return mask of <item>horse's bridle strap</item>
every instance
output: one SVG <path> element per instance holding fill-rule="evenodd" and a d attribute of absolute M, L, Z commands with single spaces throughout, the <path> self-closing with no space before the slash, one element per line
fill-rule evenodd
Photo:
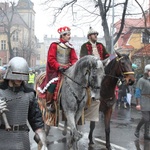
<path fill-rule="evenodd" d="M 134 72 L 123 72 L 124 75 L 127 75 L 134 74 Z"/>

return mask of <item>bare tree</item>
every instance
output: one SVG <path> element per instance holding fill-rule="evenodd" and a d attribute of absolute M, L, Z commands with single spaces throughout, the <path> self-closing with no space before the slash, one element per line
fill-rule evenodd
<path fill-rule="evenodd" d="M 1 3 L 0 8 L 0 26 L 3 27 L 4 31 L 4 32 L 7 36 L 8 48 L 10 56 L 9 60 L 15 56 L 19 56 L 24 57 L 27 61 L 30 67 L 30 62 L 32 54 L 35 54 L 35 49 L 34 38 L 31 29 L 25 22 L 19 13 L 18 14 L 17 7 L 14 2 L 8 2 L 10 3 L 4 2 L 6 3 Z M 18 35 L 19 37 L 17 41 L 19 47 L 15 47 L 16 49 L 15 48 L 16 54 L 14 51 L 13 46 L 12 48 L 13 44 L 12 38 L 16 31 L 17 32 L 19 33 L 22 32 L 22 28 L 26 28 L 27 32 L 27 36 L 23 37 L 21 37 L 19 36 L 23 34 L 20 34 Z M 20 20 L 20 22 L 17 22 L 17 20 Z"/>
<path fill-rule="evenodd" d="M 136 0 L 134 1 L 137 3 L 141 10 L 143 15 L 144 20 L 145 32 L 149 35 L 150 35 L 150 31 L 149 31 L 147 26 L 148 24 L 147 20 L 148 21 L 146 18 L 145 11 L 144 12 L 143 8 L 140 3 Z M 149 10 L 150 11 L 150 7 Z M 149 13 L 150 13 L 150 12 L 149 12 Z"/>
<path fill-rule="evenodd" d="M 68 1 L 66 0 L 59 8 L 58 4 L 57 7 L 52 7 L 52 4 L 55 2 L 52 0 L 47 0 L 42 4 L 45 4 L 46 5 L 48 10 L 54 10 L 54 17 L 53 24 L 55 23 L 58 17 L 63 11 L 66 8 L 70 9 L 69 8 L 70 5 L 71 9 L 71 13 L 74 21 L 75 16 L 74 15 L 74 10 L 78 8 L 83 10 L 87 12 L 87 13 L 91 15 L 91 18 L 93 18 L 93 20 L 89 19 L 89 22 L 85 22 L 87 23 L 95 21 L 98 18 L 100 18 L 99 21 L 101 24 L 103 28 L 105 41 L 106 43 L 106 47 L 109 52 L 110 52 L 111 48 L 111 40 L 113 35 L 111 35 L 109 27 L 108 17 L 111 13 L 111 11 L 112 7 L 116 7 L 120 6 L 122 7 L 121 24 L 120 29 L 116 36 L 115 35 L 114 44 L 115 44 L 120 36 L 124 27 L 125 21 L 126 12 L 128 4 L 128 0 L 124 0 L 124 2 L 116 3 L 113 6 L 112 4 L 112 0 L 90 0 L 86 1 L 88 6 L 85 5 L 85 0 L 84 2 L 81 0 L 72 0 Z M 93 7 L 90 9 L 88 8 Z M 101 22 L 100 20 L 101 18 Z M 90 19 L 90 16 L 89 17 Z M 93 17 L 94 16 L 96 17 Z"/>
<path fill-rule="evenodd" d="M 13 34 L 16 30 L 11 30 L 12 26 L 12 23 L 15 12 L 15 4 L 14 2 L 10 2 L 11 6 L 12 7 L 9 7 L 9 3 L 7 3 L 5 2 L 3 6 L 4 7 L 0 7 L 0 27 L 1 25 L 4 29 L 4 33 L 6 33 L 8 42 L 8 46 L 10 57 L 10 59 L 14 57 L 14 55 L 11 43 L 11 38 Z"/>

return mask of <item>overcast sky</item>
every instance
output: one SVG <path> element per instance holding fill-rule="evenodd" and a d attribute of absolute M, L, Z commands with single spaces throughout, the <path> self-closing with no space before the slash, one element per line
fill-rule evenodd
<path fill-rule="evenodd" d="M 54 27 L 48 25 L 51 23 L 52 17 L 52 13 L 43 9 L 45 8 L 41 5 L 41 2 L 46 1 L 44 0 L 31 0 L 34 4 L 34 10 L 36 11 L 35 22 L 35 33 L 38 38 L 42 41 L 45 34 L 46 34 L 50 37 L 51 36 L 55 37 L 59 37 L 58 32 L 57 34 L 57 29 L 62 26 L 66 25 L 70 27 L 71 27 L 72 31 L 71 30 L 72 36 L 76 35 L 81 36 L 86 36 L 88 31 L 89 27 L 91 24 L 82 25 L 82 26 L 79 25 L 75 27 L 76 26 L 72 26 L 72 24 L 77 24 L 71 22 L 69 16 L 64 17 L 63 15 L 59 17 L 59 19 L 55 25 Z M 100 29 L 101 22 L 102 21 L 98 20 L 98 23 L 93 24 L 93 28 L 97 30 L 100 34 L 98 35 L 102 37 L 103 35 L 102 26 Z M 140 9 L 138 10 L 134 8 L 132 8 L 133 5 L 138 7 L 134 0 L 129 0 L 130 4 L 128 7 L 131 7 L 131 14 L 134 10 L 135 13 L 141 13 L 141 11 Z M 146 9 L 148 9 L 149 0 L 139 0 L 139 3 L 144 7 L 144 11 Z M 87 5 L 89 5 L 89 8 L 92 7 L 92 10 L 94 7 L 87 1 L 86 1 L 83 0 L 84 4 Z M 82 10 L 81 13 L 77 9 L 77 14 L 79 18 L 80 18 L 79 16 L 82 16 Z M 112 18 L 110 15 L 109 19 L 110 25 L 112 20 Z M 119 11 L 115 9 L 115 13 L 118 13 Z M 125 0 L 118 0 L 118 2 L 124 1 Z M 117 21 L 119 20 L 119 16 L 118 18 L 114 20 Z M 55 0 L 55 2 L 59 1 L 60 2 L 60 0 Z M 117 2 L 117 0 L 113 0 L 116 2 Z M 63 4 L 63 0 L 62 0 L 61 1 Z M 64 0 L 65 1 L 70 1 L 68 0 Z M 55 6 L 56 7 L 57 7 L 56 3 Z M 82 2 L 82 0 L 79 1 Z M 86 2 L 88 3 L 86 4 L 85 2 Z M 84 16 L 82 19 L 83 20 Z M 59 4 L 58 6 L 60 6 Z M 144 3 L 141 3 L 142 2 Z"/>
<path fill-rule="evenodd" d="M 34 4 L 34 9 L 36 13 L 35 18 L 35 34 L 40 41 L 44 41 L 43 40 L 44 35 L 48 35 L 49 37 L 51 36 L 55 37 L 59 37 L 58 32 L 57 34 L 57 29 L 62 26 L 67 26 L 71 27 L 71 32 L 73 37 L 74 35 L 81 36 L 86 36 L 88 31 L 89 27 L 91 24 L 88 24 L 80 26 L 81 25 L 76 26 L 72 26 L 72 24 L 76 24 L 79 22 L 74 22 L 74 23 L 69 20 L 73 18 L 72 17 L 66 16 L 65 17 L 61 15 L 60 15 L 59 19 L 55 25 L 56 26 L 50 26 L 50 24 L 52 20 L 52 16 L 53 14 L 48 11 L 45 10 L 44 6 L 40 5 L 44 0 L 31 0 Z M 99 35 L 101 38 L 103 35 L 102 27 L 100 27 L 101 25 L 101 21 L 99 20 L 96 22 L 98 23 L 92 24 L 93 28 L 97 30 L 100 34 Z M 146 9 L 148 8 L 148 6 L 149 0 L 144 0 L 144 3 L 142 6 Z M 79 18 L 83 15 L 81 10 L 81 12 L 80 13 L 77 9 L 77 17 Z M 58 2 L 58 1 L 62 3 L 68 0 L 54 0 L 54 2 Z M 86 5 L 92 6 L 90 5 L 92 4 L 87 1 L 83 0 L 84 3 L 88 2 L 87 3 Z M 130 7 L 134 2 L 134 0 L 129 0 L 131 4 Z M 83 17 L 82 16 L 81 20 L 88 19 L 84 17 Z M 111 20 L 112 18 L 110 14 L 110 16 L 110 23 L 111 25 Z M 123 1 L 124 3 L 124 0 L 119 0 L 117 1 L 119 2 Z M 17 0 L 13 0 L 17 3 L 19 1 Z M 139 0 L 139 2 L 143 1 L 143 0 Z M 135 12 L 139 12 L 136 10 L 135 8 Z M 116 13 L 118 13 L 116 9 L 115 12 Z M 8 1 L 6 0 L 0 0 L 3 1 Z M 119 18 L 116 20 L 115 21 L 119 20 Z M 116 2 L 117 0 L 113 0 Z M 92 8 L 93 10 L 93 5 Z M 133 8 L 132 11 L 134 10 Z M 87 18 L 89 19 L 89 17 Z M 80 1 L 81 3 L 81 0 Z M 56 7 L 56 4 L 55 5 Z"/>

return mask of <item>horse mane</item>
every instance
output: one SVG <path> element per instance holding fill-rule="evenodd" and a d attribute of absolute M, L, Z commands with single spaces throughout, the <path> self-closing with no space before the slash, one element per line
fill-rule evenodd
<path fill-rule="evenodd" d="M 75 63 L 74 74 L 75 76 L 78 72 L 82 72 L 83 68 L 91 67 L 89 65 L 91 62 L 92 66 L 95 65 L 96 67 L 96 59 L 94 58 L 97 58 L 91 55 L 87 55 L 85 56 L 80 59 Z"/>
<path fill-rule="evenodd" d="M 105 74 L 108 74 L 112 73 L 112 69 L 114 66 L 116 62 L 116 56 L 115 58 L 111 60 L 109 64 L 105 67 Z"/>

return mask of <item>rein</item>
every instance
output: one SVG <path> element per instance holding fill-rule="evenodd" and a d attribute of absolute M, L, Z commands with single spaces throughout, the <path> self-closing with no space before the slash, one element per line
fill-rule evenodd
<path fill-rule="evenodd" d="M 121 68 L 120 68 L 120 64 L 119 67 L 121 71 L 122 73 L 120 74 L 127 75 L 134 75 L 134 72 L 130 71 L 131 72 L 123 72 Z M 119 77 L 108 74 L 104 74 L 107 76 L 109 76 L 114 78 L 121 79 Z M 123 56 L 119 58 L 116 58 L 116 61 L 119 62 L 123 57 Z"/>
<path fill-rule="evenodd" d="M 81 84 L 74 80 L 66 74 L 63 72 L 61 73 L 75 83 L 83 88 L 88 89 L 89 87 L 90 86 L 95 89 L 99 89 L 101 88 L 96 86 L 90 85 L 88 82 L 88 85 L 86 86 L 81 85 Z M 85 75 L 87 75 L 89 73 L 90 75 L 90 71 L 88 69 Z M 89 81 L 89 79 L 87 80 Z"/>
<path fill-rule="evenodd" d="M 78 106 L 79 108 L 79 105 L 84 98 L 85 98 L 86 94 L 86 91 L 84 95 L 80 100 L 78 97 L 72 89 L 68 83 L 66 79 L 65 81 L 69 89 L 69 91 L 70 91 L 77 101 Z"/>
<path fill-rule="evenodd" d="M 135 73 L 132 71 L 128 72 L 124 72 L 121 70 L 123 75 L 131 75 L 129 74 L 133 75 Z M 116 58 L 116 61 L 119 62 L 123 57 L 123 56 L 119 58 Z M 120 69 L 120 64 L 119 67 Z"/>
<path fill-rule="evenodd" d="M 84 86 L 79 83 L 78 82 L 74 80 L 66 74 L 63 72 L 61 73 L 75 83 L 83 88 L 87 89 L 88 87 L 89 86 Z"/>

